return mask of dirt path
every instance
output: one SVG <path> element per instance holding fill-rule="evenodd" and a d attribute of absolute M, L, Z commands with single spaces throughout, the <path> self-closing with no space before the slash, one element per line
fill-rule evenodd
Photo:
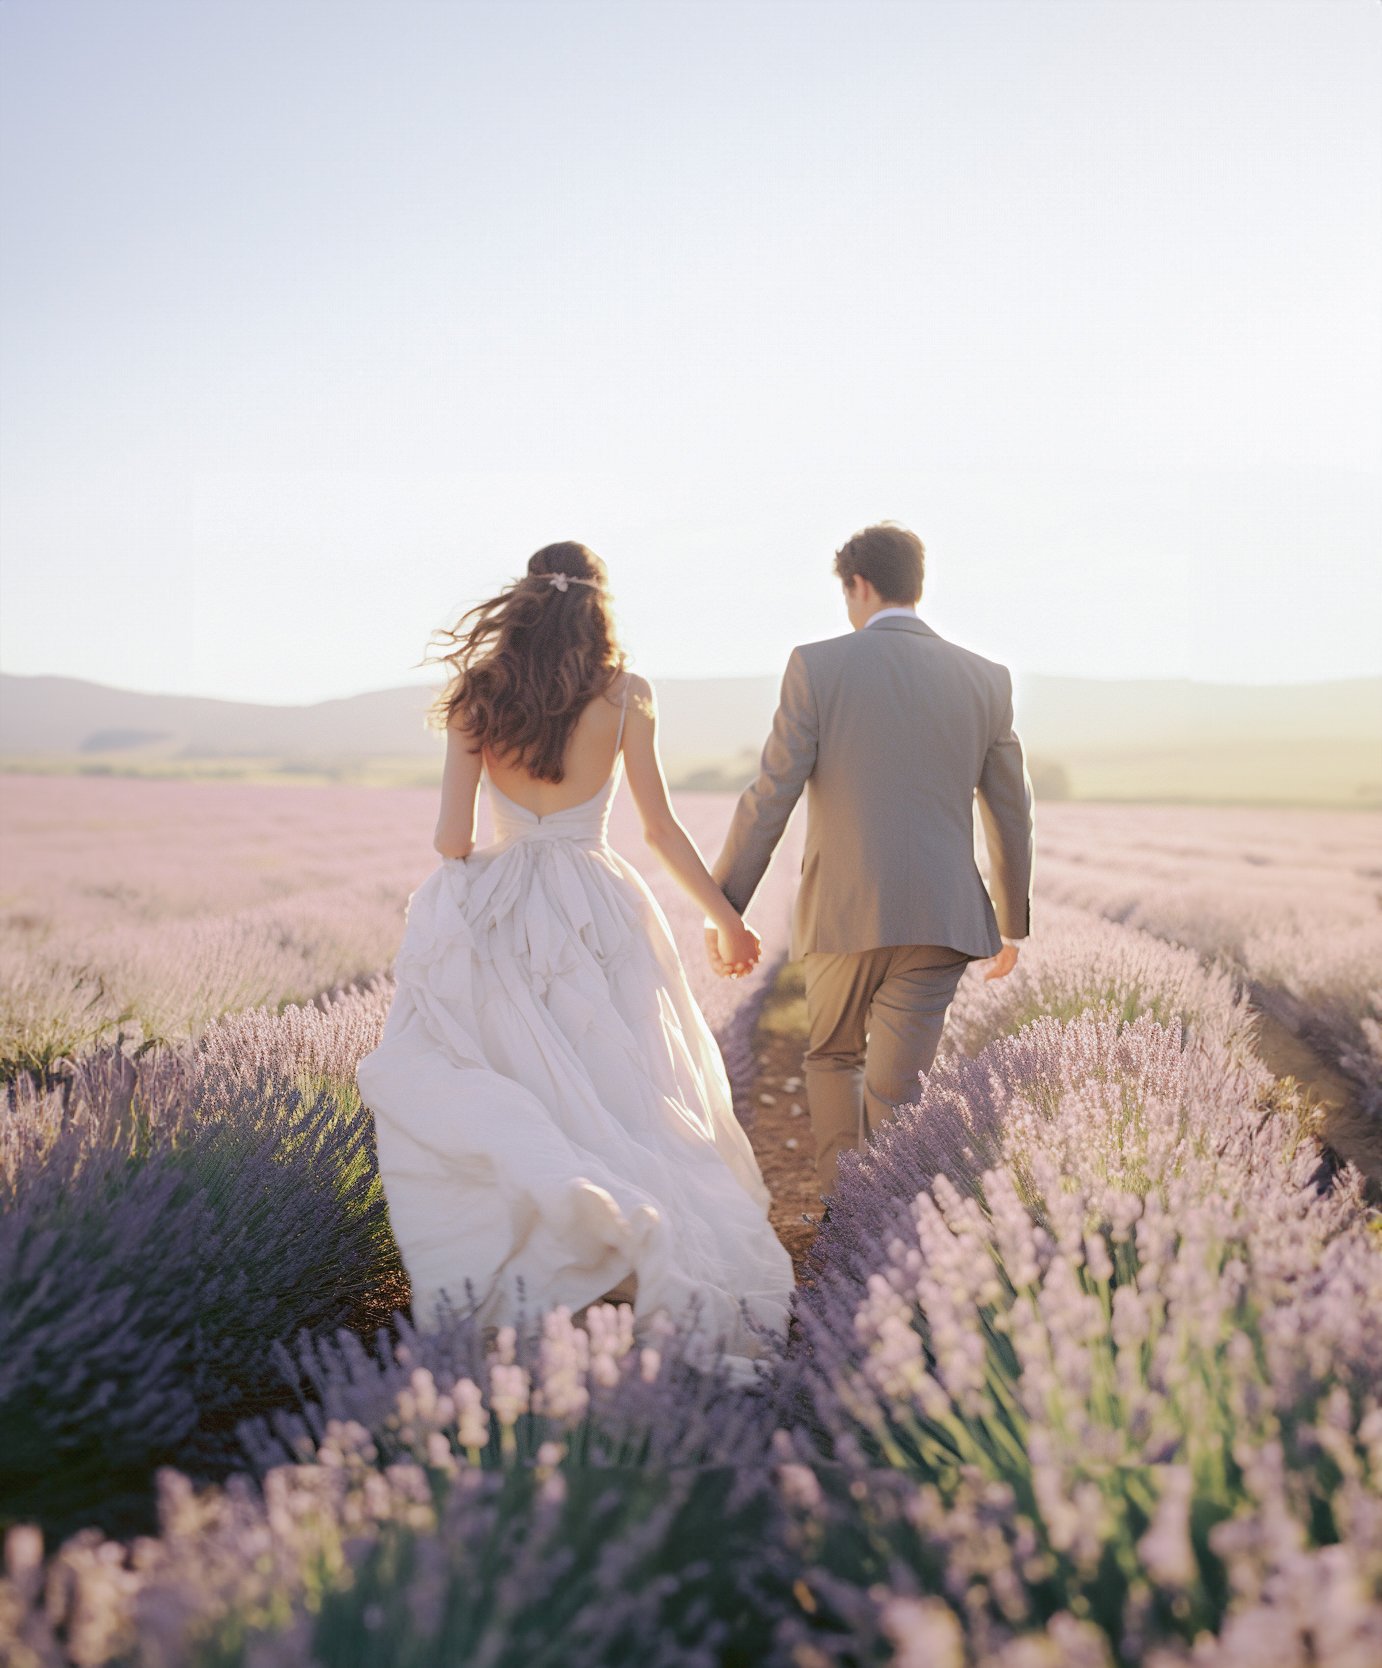
<path fill-rule="evenodd" d="M 1265 1064 L 1279 1081 L 1300 1090 L 1307 1118 L 1317 1118 L 1320 1137 L 1340 1158 L 1354 1163 L 1369 1181 L 1372 1192 L 1382 1194 L 1382 1120 L 1368 1115 L 1359 1105 L 1356 1086 L 1316 1051 L 1291 1026 L 1286 1018 L 1274 1011 L 1268 998 L 1253 990 L 1253 1007 L 1258 1015 L 1257 1048 Z"/>
<path fill-rule="evenodd" d="M 809 1282 L 807 1256 L 823 1207 L 816 1190 L 814 1152 L 801 1073 L 806 1023 L 800 964 L 787 963 L 765 1000 L 754 1042 L 756 1067 L 751 1099 L 754 1115 L 749 1137 L 773 1199 L 769 1220 L 791 1256 L 799 1284 Z"/>

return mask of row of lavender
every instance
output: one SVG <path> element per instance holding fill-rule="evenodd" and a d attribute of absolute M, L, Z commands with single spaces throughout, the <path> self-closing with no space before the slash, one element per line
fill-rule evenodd
<path fill-rule="evenodd" d="M 359 982 L 389 964 L 398 945 L 406 897 L 438 860 L 430 846 L 435 789 L 316 788 L 299 790 L 228 783 L 8 777 L 0 814 L 0 1079 L 20 1070 L 48 1071 L 121 1034 L 140 1043 L 184 1041 L 227 1014 L 304 1003 Z M 639 866 L 688 951 L 688 972 L 713 1028 L 743 1051 L 736 1015 L 756 1002 L 760 980 L 729 984 L 712 976 L 695 941 L 698 913 L 645 848 L 628 794 L 616 800 L 610 838 Z M 755 914 L 770 950 L 782 947 L 799 829 L 793 829 Z M 684 795 L 678 813 L 707 856 L 716 850 L 734 803 L 733 795 Z"/>
<path fill-rule="evenodd" d="M 1043 808 L 1040 866 L 1043 895 L 1086 908 L 1199 952 L 1233 971 L 1263 1008 L 1317 1050 L 1350 1081 L 1361 1112 L 1382 1125 L 1382 818 L 1374 813 L 1055 805 Z M 1382 1155 L 1382 1129 L 1377 1128 L 1376 1149 Z"/>
<path fill-rule="evenodd" d="M 804 1304 L 811 1404 L 855 1495 L 802 1486 L 801 1531 L 818 1562 L 821 1604 L 854 1638 L 894 1643 L 902 1660 L 1041 1663 L 1365 1664 L 1382 1650 L 1382 1340 L 1371 1320 L 1382 1308 L 1382 1247 L 1356 1171 L 1331 1179 L 1316 1143 L 1253 1051 L 1255 1022 L 1231 976 L 1140 933 L 1047 905 L 1045 942 L 1000 986 L 968 986 L 956 1015 L 955 1050 L 927 1082 L 917 1110 L 844 1168 L 839 1203 L 822 1235 L 823 1279 Z"/>
<path fill-rule="evenodd" d="M 671 1330 L 660 1349 L 634 1347 L 627 1309 L 594 1313 L 588 1333 L 557 1310 L 485 1348 L 465 1322 L 422 1336 L 405 1324 L 373 1347 L 307 1319 L 296 1343 L 223 1358 L 240 1399 L 215 1411 L 251 1463 L 222 1489 L 196 1490 L 172 1468 L 160 1471 L 160 1532 L 122 1544 L 81 1532 L 46 1559 L 36 1529 L 9 1532 L 0 1618 L 20 1662 L 507 1663 L 566 1662 L 1002 1665 L 1371 1663 L 1382 1646 L 1382 1344 L 1367 1319 L 1382 1309 L 1382 1256 L 1353 1172 L 1329 1178 L 1315 1143 L 1255 1056 L 1252 1019 L 1231 977 L 1141 933 L 1048 905 L 1041 934 L 1007 981 L 963 984 L 947 1048 L 921 1097 L 864 1156 L 849 1158 L 789 1351 L 759 1391 L 738 1390 L 687 1366 Z M 322 1014 L 253 1015 L 216 1030 L 197 1086 L 210 1128 L 242 1125 L 266 1056 L 283 1047 L 303 1078 L 337 1082 L 369 1031 L 347 1013 L 366 991 Z M 305 1247 L 283 1288 L 303 1292 L 371 1242 L 369 1186 L 347 1206 L 351 1165 L 322 1167 L 329 1180 L 294 1226 L 308 1237 L 332 1215 L 362 1237 Z M 300 1167 L 291 1191 L 300 1198 L 318 1154 L 305 1112 L 302 1135 L 260 1161 Z M 246 1363 L 299 1386 L 298 1411 L 259 1405 Z M 69 1435 L 102 1411 L 72 1403 Z M 249 1229 L 230 1255 L 255 1256 Z"/>

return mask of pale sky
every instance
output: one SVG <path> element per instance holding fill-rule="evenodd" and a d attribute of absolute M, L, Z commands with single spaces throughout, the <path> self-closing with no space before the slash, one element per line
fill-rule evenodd
<path fill-rule="evenodd" d="M 929 549 L 923 616 L 945 635 L 1028 673 L 1278 682 L 1377 673 L 1382 601 L 1382 6 L 1375 0 L 765 0 L 556 0 L 195 0 L 0 0 L 0 348 L 0 666 L 157 690 L 289 703 L 421 680 L 429 632 L 516 574 L 539 544 L 577 537 L 607 558 L 634 661 L 650 677 L 778 673 L 792 644 L 846 629 L 830 555 L 857 526 L 889 516 L 915 527 Z"/>

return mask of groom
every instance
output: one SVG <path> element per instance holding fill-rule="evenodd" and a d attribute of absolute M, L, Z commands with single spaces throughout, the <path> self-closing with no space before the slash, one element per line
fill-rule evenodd
<path fill-rule="evenodd" d="M 888 521 L 856 533 L 834 556 L 853 632 L 793 649 L 757 781 L 742 795 L 712 874 L 739 912 L 746 910 L 803 787 L 807 793 L 805 853 L 792 926 L 791 956 L 803 958 L 809 1035 L 804 1067 L 820 1197 L 829 1201 L 841 1149 L 859 1146 L 918 1091 L 918 1077 L 933 1065 L 948 1007 L 969 961 L 990 958 L 986 979 L 1010 973 L 1029 928 L 1034 842 L 1031 783 L 1013 722 L 1012 683 L 1008 668 L 942 638 L 915 614 L 923 587 L 924 549 L 915 533 Z M 974 859 L 973 809 L 976 792 L 993 876 L 987 892 Z M 706 934 L 712 962 L 719 963 L 713 929 Z"/>

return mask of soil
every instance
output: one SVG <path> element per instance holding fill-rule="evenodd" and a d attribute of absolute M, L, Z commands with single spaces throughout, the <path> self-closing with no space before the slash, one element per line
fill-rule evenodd
<path fill-rule="evenodd" d="M 769 1221 L 792 1257 L 799 1283 L 806 1273 L 806 1253 L 815 1235 L 824 1206 L 816 1190 L 814 1151 L 803 1091 L 783 1086 L 800 1082 L 802 1045 L 780 1037 L 759 1053 L 759 1068 L 754 1087 L 756 1114 L 750 1138 L 772 1198 Z M 762 1105 L 762 1096 L 774 1096 L 774 1104 Z"/>
<path fill-rule="evenodd" d="M 770 1222 L 792 1258 L 798 1284 L 810 1284 L 808 1254 L 824 1207 L 816 1188 L 814 1149 L 802 1076 L 802 1057 L 807 1030 L 800 963 L 787 963 L 764 1003 L 754 1041 L 756 1068 L 751 1096 L 752 1118 L 747 1131 L 772 1198 Z"/>
<path fill-rule="evenodd" d="M 1323 1144 L 1342 1160 L 1352 1162 L 1367 1180 L 1369 1196 L 1382 1199 L 1382 1120 L 1365 1112 L 1359 1103 L 1356 1085 L 1320 1054 L 1264 1001 L 1253 1001 L 1259 1020 L 1255 1044 L 1263 1061 L 1282 1084 L 1298 1092 L 1306 1114 Z"/>

